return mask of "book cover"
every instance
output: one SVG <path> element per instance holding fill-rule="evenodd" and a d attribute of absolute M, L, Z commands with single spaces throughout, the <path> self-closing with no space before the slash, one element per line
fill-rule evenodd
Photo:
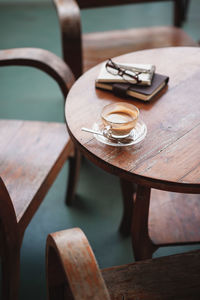
<path fill-rule="evenodd" d="M 166 86 L 169 80 L 168 76 L 155 73 L 153 77 L 152 83 L 151 86 L 145 86 L 137 85 L 126 83 L 116 83 L 100 82 L 99 83 L 98 78 L 95 83 L 96 88 L 98 88 L 106 90 L 113 92 L 116 96 L 123 97 L 129 96 L 145 101 L 149 101 L 161 90 Z"/>

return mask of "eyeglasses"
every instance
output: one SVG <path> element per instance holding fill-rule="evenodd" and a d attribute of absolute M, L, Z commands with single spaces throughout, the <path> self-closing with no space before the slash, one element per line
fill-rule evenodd
<path fill-rule="evenodd" d="M 111 59 L 108 59 L 108 60 L 105 67 L 106 67 L 107 72 L 115 76 L 120 76 L 126 81 L 133 84 L 134 83 L 139 83 L 142 81 L 139 79 L 139 75 L 143 72 L 141 72 L 133 70 L 131 70 L 131 68 L 122 67 L 113 62 Z"/>

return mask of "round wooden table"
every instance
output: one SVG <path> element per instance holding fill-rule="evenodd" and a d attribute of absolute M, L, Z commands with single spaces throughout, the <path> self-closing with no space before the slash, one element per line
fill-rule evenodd
<path fill-rule="evenodd" d="M 137 183 L 137 193 L 134 205 L 132 224 L 132 234 L 133 246 L 136 259 L 150 257 L 157 247 L 170 244 L 195 243 L 200 241 L 200 234 L 199 230 L 200 220 L 198 212 L 200 188 L 200 48 L 190 47 L 176 47 L 147 50 L 131 53 L 112 59 L 116 62 L 127 63 L 146 63 L 155 64 L 157 73 L 168 75 L 170 79 L 167 87 L 150 102 L 143 102 L 129 98 L 125 99 L 118 98 L 111 93 L 104 91 L 95 88 L 95 81 L 100 70 L 101 65 L 96 66 L 81 76 L 73 86 L 67 97 L 65 113 L 69 132 L 72 139 L 80 150 L 92 161 L 101 168 L 126 180 Z M 82 126 L 91 128 L 96 121 L 100 119 L 100 112 L 105 105 L 116 101 L 123 101 L 135 104 L 140 109 L 140 113 L 147 126 L 147 135 L 141 143 L 127 147 L 114 147 L 103 144 L 97 141 L 92 134 L 81 131 Z M 164 191 L 177 192 L 182 194 L 162 192 Z"/>

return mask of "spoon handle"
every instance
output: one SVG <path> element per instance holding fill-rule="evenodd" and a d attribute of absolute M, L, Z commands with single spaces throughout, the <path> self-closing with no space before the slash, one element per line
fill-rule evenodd
<path fill-rule="evenodd" d="M 103 135 L 103 133 L 99 131 L 95 131 L 95 130 L 83 127 L 84 128 L 81 128 L 82 131 L 89 132 L 95 134 L 104 136 Z"/>

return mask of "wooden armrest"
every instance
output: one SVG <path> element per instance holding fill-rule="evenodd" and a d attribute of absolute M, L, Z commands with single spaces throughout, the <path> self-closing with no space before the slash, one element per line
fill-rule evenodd
<path fill-rule="evenodd" d="M 60 87 L 65 99 L 74 81 L 74 77 L 71 71 L 67 65 L 58 57 L 54 54 L 46 50 L 41 49 L 37 48 L 15 48 L 13 49 L 0 50 L 0 66 L 9 66 L 13 65 L 24 66 L 29 66 L 37 68 L 45 72 L 53 78 L 54 78 Z"/>
<path fill-rule="evenodd" d="M 55 4 L 59 20 L 61 33 L 62 43 L 62 48 L 64 61 L 69 65 L 76 79 L 81 75 L 83 71 L 82 54 L 81 28 L 80 10 L 78 5 L 75 0 L 53 0 L 54 4 Z"/>
<path fill-rule="evenodd" d="M 66 230 L 51 234 L 47 237 L 46 252 L 46 264 L 47 282 L 49 297 L 50 300 L 57 299 L 56 297 L 61 293 L 67 295 L 67 299 L 85 300 L 88 299 L 100 300 L 105 299 L 110 299 L 109 295 L 102 276 L 96 261 L 95 257 L 87 239 L 82 231 L 78 228 Z"/>

